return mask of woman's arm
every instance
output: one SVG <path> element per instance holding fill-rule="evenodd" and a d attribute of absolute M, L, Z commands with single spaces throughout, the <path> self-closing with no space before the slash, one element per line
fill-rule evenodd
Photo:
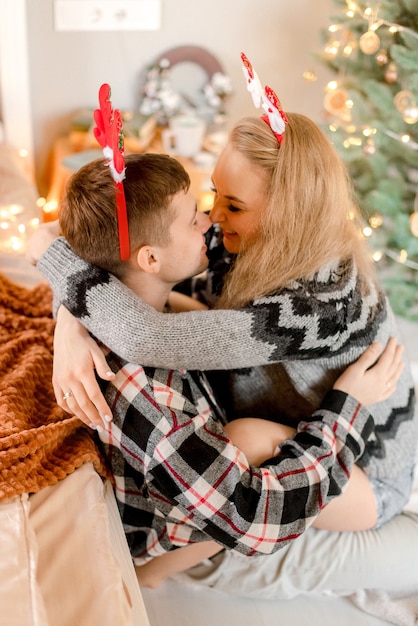
<path fill-rule="evenodd" d="M 255 305 L 239 310 L 214 310 L 172 314 L 160 313 L 150 307 L 112 275 L 88 264 L 74 254 L 64 239 L 59 237 L 39 260 L 38 268 L 51 283 L 57 302 L 65 305 L 91 333 L 112 350 L 129 361 L 159 367 L 207 370 L 212 369 L 234 369 L 262 365 L 286 359 L 327 357 L 341 353 L 351 340 L 351 333 L 357 333 L 353 359 L 375 339 L 375 325 L 360 321 L 373 319 L 379 306 L 384 307 L 377 292 L 363 299 L 358 292 L 354 275 L 337 303 L 334 297 L 327 303 L 328 292 L 320 298 L 306 297 L 305 289 L 288 291 L 273 297 L 259 300 Z"/>
<path fill-rule="evenodd" d="M 39 259 L 49 246 L 60 234 L 59 220 L 40 224 L 37 230 L 32 234 L 27 243 L 25 252 L 25 256 L 32 265 L 37 265 Z"/>

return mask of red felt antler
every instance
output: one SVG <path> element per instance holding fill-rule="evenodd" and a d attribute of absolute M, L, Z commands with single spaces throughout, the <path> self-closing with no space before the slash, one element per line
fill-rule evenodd
<path fill-rule="evenodd" d="M 241 53 L 242 66 L 247 85 L 247 89 L 251 93 L 255 107 L 259 108 L 261 105 L 265 112 L 261 119 L 267 123 L 281 145 L 285 130 L 285 124 L 289 122 L 281 106 L 280 100 L 275 92 L 268 85 L 263 89 L 256 73 L 251 63 L 245 54 Z"/>
<path fill-rule="evenodd" d="M 121 260 L 128 260 L 130 257 L 130 252 L 129 229 L 127 211 L 123 183 L 125 176 L 124 150 L 121 115 L 118 109 L 113 110 L 110 99 L 111 91 L 109 84 L 103 84 L 99 90 L 99 109 L 94 110 L 94 119 L 96 126 L 94 129 L 94 135 L 103 150 L 104 155 L 108 160 L 108 165 L 110 169 L 112 177 L 115 182 L 120 255 Z"/>

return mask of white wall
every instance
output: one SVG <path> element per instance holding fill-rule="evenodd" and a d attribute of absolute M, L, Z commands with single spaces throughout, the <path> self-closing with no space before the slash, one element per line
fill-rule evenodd
<path fill-rule="evenodd" d="M 320 29 L 327 27 L 333 4 L 332 0 L 218 0 L 162 0 L 162 26 L 158 32 L 55 32 L 53 26 L 53 0 L 26 0 L 27 8 L 30 90 L 38 183 L 42 192 L 45 187 L 45 171 L 48 155 L 55 136 L 66 133 L 70 118 L 77 109 L 96 106 L 98 85 L 106 81 L 112 86 L 113 102 L 119 108 L 133 108 L 137 101 L 138 78 L 143 67 L 166 49 L 180 45 L 196 45 L 205 47 L 218 58 L 232 79 L 235 93 L 229 104 L 230 121 L 254 112 L 250 96 L 246 91 L 240 63 L 240 52 L 245 51 L 255 67 L 263 83 L 269 84 L 277 91 L 285 110 L 305 113 L 317 121 L 321 120 L 323 92 L 327 74 L 324 68 L 314 60 L 313 53 L 321 48 Z M 301 75 L 308 68 L 314 68 L 320 77 L 316 83 L 307 83 Z"/>
<path fill-rule="evenodd" d="M 0 0 L 0 110 L 1 118 L 4 123 L 4 138 L 2 124 L 0 142 L 4 140 L 19 150 L 25 149 L 28 173 L 33 174 L 33 155 L 34 151 L 29 73 L 29 63 L 26 14 L 26 0 L 15 0 L 11 3 L 6 0 Z"/>

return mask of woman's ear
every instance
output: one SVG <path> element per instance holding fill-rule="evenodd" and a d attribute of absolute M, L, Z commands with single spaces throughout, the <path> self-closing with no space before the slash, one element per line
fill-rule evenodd
<path fill-rule="evenodd" d="M 144 245 L 138 249 L 136 259 L 139 268 L 148 273 L 158 273 L 160 270 L 161 263 L 158 249 L 155 247 Z"/>

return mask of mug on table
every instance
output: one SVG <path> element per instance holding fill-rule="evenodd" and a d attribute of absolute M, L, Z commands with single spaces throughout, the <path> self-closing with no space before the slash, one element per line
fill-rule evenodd
<path fill-rule="evenodd" d="M 191 158 L 200 152 L 206 128 L 205 121 L 195 116 L 184 114 L 172 117 L 169 122 L 169 128 L 163 131 L 162 138 L 163 149 L 167 152 L 181 156 Z"/>

